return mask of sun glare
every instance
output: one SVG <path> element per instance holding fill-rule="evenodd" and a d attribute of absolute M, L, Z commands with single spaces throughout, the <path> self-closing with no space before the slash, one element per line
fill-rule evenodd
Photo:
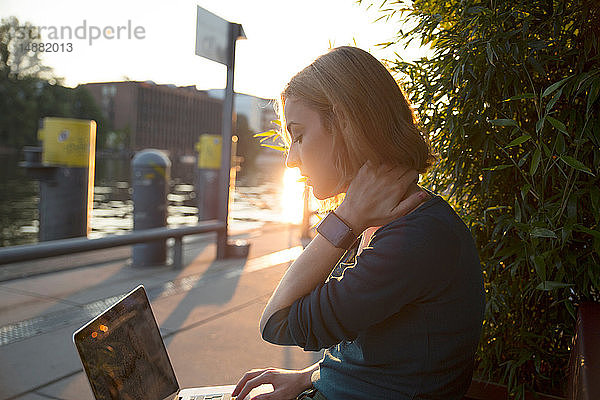
<path fill-rule="evenodd" d="M 304 200 L 303 202 L 303 197 L 305 182 L 299 181 L 302 177 L 298 168 L 286 168 L 284 172 L 283 181 L 283 189 L 281 199 L 282 221 L 299 225 L 302 221 Z"/>

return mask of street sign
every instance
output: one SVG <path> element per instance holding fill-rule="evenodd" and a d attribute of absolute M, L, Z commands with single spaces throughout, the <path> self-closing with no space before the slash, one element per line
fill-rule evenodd
<path fill-rule="evenodd" d="M 225 90 L 225 98 L 223 102 L 223 117 L 221 139 L 221 168 L 219 176 L 219 184 L 220 188 L 218 210 L 218 219 L 224 222 L 224 230 L 217 232 L 217 259 L 223 259 L 230 255 L 247 254 L 248 245 L 237 245 L 228 243 L 228 217 L 230 182 L 231 141 L 232 135 L 234 83 L 235 46 L 237 40 L 246 38 L 244 31 L 241 24 L 231 23 L 198 6 L 197 14 L 196 48 L 194 54 L 227 65 L 227 82 Z"/>
<path fill-rule="evenodd" d="M 195 54 L 226 65 L 229 63 L 228 56 L 228 48 L 230 44 L 229 33 L 229 22 L 208 11 L 198 5 L 197 10 L 197 19 L 196 42 Z"/>

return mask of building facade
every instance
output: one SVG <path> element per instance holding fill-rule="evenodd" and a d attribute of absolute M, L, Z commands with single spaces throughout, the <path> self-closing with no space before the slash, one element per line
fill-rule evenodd
<path fill-rule="evenodd" d="M 195 156 L 195 145 L 202 134 L 221 134 L 222 101 L 208 96 L 206 92 L 198 90 L 194 87 L 178 87 L 171 85 L 158 85 L 152 82 L 125 81 L 121 82 L 90 83 L 81 85 L 89 90 L 114 130 L 127 133 L 128 139 L 126 150 L 133 152 L 148 148 L 155 148 L 168 151 L 171 157 Z"/>

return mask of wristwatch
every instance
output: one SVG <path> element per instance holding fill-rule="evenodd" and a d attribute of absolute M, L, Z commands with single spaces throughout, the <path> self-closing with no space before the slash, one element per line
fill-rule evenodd
<path fill-rule="evenodd" d="M 350 226 L 332 211 L 319 223 L 316 230 L 320 234 L 333 245 L 338 248 L 347 249 L 351 248 L 357 238 L 357 236 L 352 230 Z"/>

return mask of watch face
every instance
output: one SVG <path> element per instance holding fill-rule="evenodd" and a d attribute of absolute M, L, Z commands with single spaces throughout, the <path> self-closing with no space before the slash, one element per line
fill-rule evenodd
<path fill-rule="evenodd" d="M 317 231 L 322 235 L 336 247 L 345 248 L 353 243 L 345 243 L 354 238 L 349 227 L 334 214 L 330 213 L 319 225 Z"/>

